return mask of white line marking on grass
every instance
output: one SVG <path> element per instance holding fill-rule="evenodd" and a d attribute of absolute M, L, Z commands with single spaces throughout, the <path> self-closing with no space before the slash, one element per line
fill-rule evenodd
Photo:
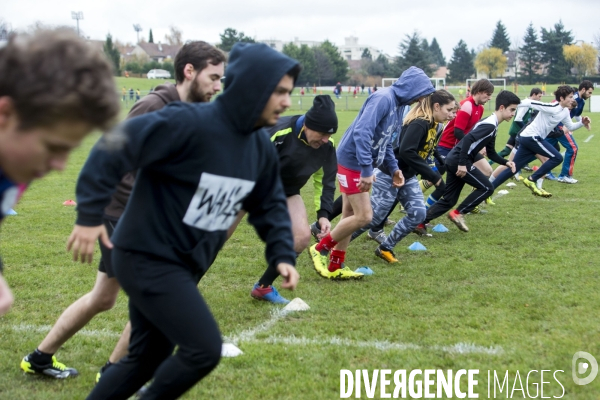
<path fill-rule="evenodd" d="M 302 337 L 290 336 L 285 337 L 279 336 L 270 336 L 265 339 L 257 339 L 251 338 L 250 342 L 293 345 L 304 346 L 317 345 L 371 348 L 383 351 L 389 351 L 424 350 L 441 351 L 453 354 L 481 354 L 496 355 L 501 354 L 505 351 L 500 346 L 486 347 L 468 343 L 459 343 L 448 346 L 424 346 L 408 343 L 396 343 L 385 341 L 357 341 L 339 338 L 335 337 L 318 339 L 311 339 Z"/>
<path fill-rule="evenodd" d="M 358 341 L 335 337 L 314 339 L 292 336 L 270 336 L 264 339 L 257 339 L 256 335 L 270 329 L 279 320 L 289 313 L 279 309 L 273 311 L 269 320 L 253 328 L 246 330 L 235 336 L 223 338 L 227 341 L 236 344 L 244 342 L 252 343 L 283 344 L 301 346 L 342 346 L 347 347 L 370 348 L 382 351 L 395 351 L 418 350 L 440 351 L 452 354 L 479 354 L 498 355 L 504 352 L 503 348 L 499 346 L 486 347 L 468 343 L 459 343 L 447 346 L 425 346 L 409 343 L 397 343 L 386 341 Z M 11 326 L 10 329 L 16 332 L 41 333 L 46 333 L 51 329 L 50 325 L 19 324 Z M 78 334 L 91 337 L 120 337 L 120 333 L 103 329 L 98 330 L 81 329 Z"/>
<path fill-rule="evenodd" d="M 586 143 L 590 141 L 594 136 L 593 134 L 589 136 L 584 142 Z"/>
<path fill-rule="evenodd" d="M 271 318 L 265 322 L 254 327 L 246 330 L 234 336 L 230 337 L 225 337 L 224 340 L 232 343 L 236 345 L 241 342 L 245 342 L 253 340 L 257 334 L 264 332 L 270 329 L 279 320 L 290 312 L 280 309 L 276 309 L 271 312 Z"/>
<path fill-rule="evenodd" d="M 52 326 L 48 325 L 39 325 L 21 324 L 19 325 L 14 325 L 10 328 L 14 331 L 19 332 L 26 332 L 45 333 L 49 332 Z M 84 336 L 97 337 L 120 337 L 120 333 L 115 332 L 104 329 L 100 330 L 96 330 L 82 329 L 76 333 Z"/>

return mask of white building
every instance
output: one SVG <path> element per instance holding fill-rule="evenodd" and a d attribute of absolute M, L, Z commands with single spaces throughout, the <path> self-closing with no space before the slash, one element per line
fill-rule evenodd
<path fill-rule="evenodd" d="M 338 46 L 339 51 L 343 58 L 347 60 L 360 60 L 363 53 L 365 49 L 368 49 L 371 55 L 373 60 L 377 59 L 380 54 L 383 52 L 374 47 L 367 45 L 360 45 L 358 42 L 358 37 L 351 36 L 345 38 L 345 44 L 342 46 Z"/>
<path fill-rule="evenodd" d="M 361 60 L 361 57 L 365 49 L 368 49 L 372 56 L 373 60 L 377 58 L 382 52 L 382 51 L 374 47 L 367 45 L 359 45 L 357 37 L 350 36 L 345 38 L 345 44 L 341 46 L 337 46 L 340 54 L 345 60 Z M 298 47 L 302 45 L 306 45 L 310 47 L 316 47 L 322 44 L 324 42 L 316 41 L 300 40 L 296 36 L 292 42 L 286 42 L 278 39 L 258 40 L 258 42 L 267 44 L 274 49 L 281 52 L 286 44 L 291 43 Z"/>
<path fill-rule="evenodd" d="M 316 47 L 322 44 L 322 42 L 316 41 L 300 40 L 296 36 L 293 41 L 287 42 L 281 41 L 283 40 L 274 39 L 262 40 L 258 40 L 259 43 L 264 43 L 268 45 L 274 49 L 280 52 L 282 51 L 285 45 L 291 43 L 298 47 L 305 45 L 309 47 Z"/>

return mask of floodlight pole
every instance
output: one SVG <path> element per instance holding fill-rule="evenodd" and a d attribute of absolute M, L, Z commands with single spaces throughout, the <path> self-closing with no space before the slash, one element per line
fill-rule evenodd
<path fill-rule="evenodd" d="M 135 24 L 133 25 L 135 32 L 136 30 L 137 38 L 137 43 L 141 42 L 139 40 L 139 32 L 143 31 L 142 30 L 142 26 L 141 28 L 140 24 Z"/>
<path fill-rule="evenodd" d="M 80 11 L 78 12 L 71 12 L 72 16 L 72 20 L 73 19 L 77 21 L 77 31 L 79 37 L 80 35 L 79 24 L 79 20 L 83 20 L 84 19 L 83 14 L 84 13 Z"/>

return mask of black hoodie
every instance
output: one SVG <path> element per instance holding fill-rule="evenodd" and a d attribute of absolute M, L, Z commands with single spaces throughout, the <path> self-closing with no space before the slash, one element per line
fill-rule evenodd
<path fill-rule="evenodd" d="M 102 138 L 94 148 L 81 172 L 77 186 L 78 225 L 95 226 L 102 224 L 102 212 L 121 177 L 128 171 L 138 170 L 136 183 L 124 213 L 112 237 L 114 244 L 123 250 L 143 253 L 191 268 L 194 272 L 205 273 L 226 240 L 226 232 L 242 208 L 248 212 L 248 220 L 266 243 L 266 256 L 270 269 L 282 261 L 295 265 L 295 254 L 286 200 L 279 176 L 278 156 L 265 130 L 254 127 L 270 97 L 282 77 L 296 65 L 296 61 L 262 44 L 237 44 L 230 54 L 224 92 L 212 103 L 172 103 L 159 111 L 130 119 L 122 127 L 127 140 L 122 150 L 108 151 Z"/>

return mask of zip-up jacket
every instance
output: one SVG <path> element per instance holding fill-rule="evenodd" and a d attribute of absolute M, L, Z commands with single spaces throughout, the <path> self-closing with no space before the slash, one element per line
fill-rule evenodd
<path fill-rule="evenodd" d="M 439 142 L 439 146 L 449 149 L 452 149 L 465 135 L 469 133 L 476 123 L 480 121 L 484 112 L 484 106 L 476 104 L 473 97 L 470 96 L 460 102 L 461 106 L 457 113 L 456 117 L 447 124 L 444 130 L 441 138 Z"/>
<path fill-rule="evenodd" d="M 495 150 L 495 140 L 497 135 L 498 121 L 496 115 L 492 115 L 477 123 L 473 128 L 451 151 L 446 158 L 446 164 L 458 166 L 466 166 L 474 163 L 476 156 L 485 146 L 488 158 L 497 163 L 505 166 L 508 161 L 499 156 Z"/>
<path fill-rule="evenodd" d="M 296 257 L 286 199 L 280 179 L 277 153 L 265 129 L 255 127 L 267 103 L 282 77 L 297 65 L 296 61 L 261 44 L 236 44 L 230 54 L 224 92 L 214 102 L 192 104 L 177 102 L 169 104 L 161 110 L 130 119 L 121 128 L 126 138 L 124 148 L 112 151 L 107 149 L 102 138 L 92 151 L 81 172 L 77 186 L 78 213 L 77 224 L 85 226 L 101 225 L 103 211 L 121 178 L 129 171 L 138 171 L 131 197 L 112 237 L 113 243 L 122 250 L 146 254 L 188 268 L 195 274 L 204 274 L 225 242 L 227 231 L 242 208 L 248 212 L 248 219 L 266 245 L 266 256 L 269 268 L 275 269 L 278 263 L 286 262 L 294 266 Z"/>
<path fill-rule="evenodd" d="M 161 109 L 168 103 L 181 100 L 174 84 L 165 84 L 156 87 L 154 91 L 151 92 L 140 100 L 136 102 L 128 114 L 127 118 L 131 118 L 137 116 Z M 132 190 L 135 179 L 135 172 L 128 172 L 118 185 L 109 205 L 105 209 L 105 217 L 112 220 L 118 220 L 123 213 Z"/>
<path fill-rule="evenodd" d="M 335 183 L 337 171 L 337 159 L 333 139 L 316 149 L 312 148 L 306 141 L 304 133 L 304 115 L 281 117 L 276 125 L 267 129 L 279 155 L 280 174 L 286 196 L 297 195 L 312 175 L 315 188 L 315 203 L 317 218 L 326 217 L 332 212 L 334 195 L 336 187 Z"/>
<path fill-rule="evenodd" d="M 337 151 L 338 163 L 351 170 L 360 171 L 362 177 L 369 177 L 373 175 L 373 168 L 383 165 L 393 174 L 399 169 L 393 153 L 391 141 L 392 134 L 398 130 L 402 123 L 402 115 L 405 105 L 409 105 L 417 98 L 431 94 L 435 91 L 429 79 L 422 70 L 416 67 L 409 67 L 392 86 L 380 89 L 367 98 L 354 121 L 347 130 L 341 140 Z"/>
<path fill-rule="evenodd" d="M 529 107 L 539 112 L 535 119 L 522 130 L 519 135 L 525 137 L 533 137 L 538 136 L 544 140 L 552 130 L 561 122 L 568 130 L 573 131 L 582 127 L 584 125 L 581 121 L 573 123 L 571 119 L 570 110 L 561 106 L 558 102 L 552 103 L 545 103 L 529 99 L 525 99 L 520 103 L 518 107 Z"/>

